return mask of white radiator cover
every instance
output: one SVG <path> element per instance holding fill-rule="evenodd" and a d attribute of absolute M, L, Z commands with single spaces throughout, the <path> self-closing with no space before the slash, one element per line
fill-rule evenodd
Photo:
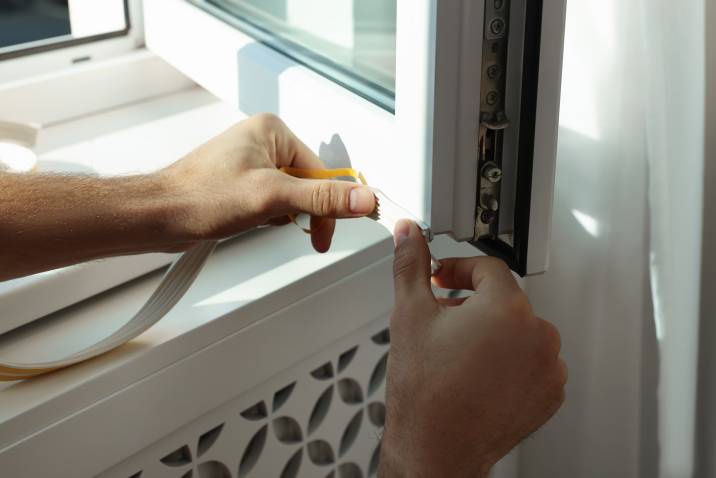
<path fill-rule="evenodd" d="M 331 476 L 349 478 L 376 476 L 379 444 L 385 414 L 384 388 L 389 340 L 386 318 L 381 318 L 354 334 L 329 346 L 306 361 L 291 366 L 283 372 L 191 422 L 180 427 L 173 433 L 123 461 L 99 476 L 110 478 L 170 477 L 174 478 L 313 477 Z M 227 376 L 227 380 L 242 380 L 238 371 L 235 377 Z"/>

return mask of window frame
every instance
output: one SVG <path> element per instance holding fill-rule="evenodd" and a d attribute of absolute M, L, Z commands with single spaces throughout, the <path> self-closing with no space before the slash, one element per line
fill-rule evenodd
<path fill-rule="evenodd" d="M 83 63 L 108 59 L 132 52 L 144 45 L 144 31 L 142 13 L 142 0 L 125 0 L 127 27 L 121 31 L 71 40 L 55 44 L 40 46 L 17 52 L 11 52 L 0 55 L 0 77 L 3 83 L 23 80 L 27 78 L 45 74 L 50 74 Z"/>
<path fill-rule="evenodd" d="M 393 114 L 217 18 L 187 0 L 155 0 L 144 4 L 146 46 L 217 96 L 247 114 L 268 111 L 280 115 L 304 142 L 330 160 L 337 131 L 354 167 L 362 170 L 370 183 L 387 193 L 393 200 L 430 225 L 436 234 L 448 234 L 461 242 L 474 236 L 477 195 L 477 130 L 479 126 L 481 65 L 473 46 L 482 44 L 484 11 L 483 1 L 398 0 L 396 55 L 396 106 Z M 561 73 L 561 61 L 566 1 L 529 0 L 540 3 L 540 53 L 547 49 L 549 54 L 538 56 L 539 70 L 531 74 L 539 82 L 534 95 L 534 139 L 526 143 L 532 154 L 532 175 L 523 180 L 524 197 L 521 215 L 525 238 L 515 257 L 506 257 L 504 251 L 494 250 L 523 276 L 547 270 L 555 167 Z"/>
<path fill-rule="evenodd" d="M 281 54 L 287 56 L 298 63 L 340 85 L 355 94 L 386 109 L 391 113 L 395 114 L 395 102 L 392 94 L 383 87 L 367 79 L 357 78 L 343 66 L 332 63 L 330 59 L 303 46 L 289 39 L 273 34 L 269 30 L 250 19 L 234 16 L 227 7 L 225 8 L 206 0 L 187 0 L 191 3 L 254 38 L 261 43 L 274 49 Z M 321 68 L 316 67 L 315 63 L 321 63 Z"/>
<path fill-rule="evenodd" d="M 123 0 L 124 9 L 125 25 L 124 29 L 83 37 L 74 37 L 70 34 L 68 39 L 54 42 L 47 42 L 43 44 L 43 40 L 32 42 L 28 42 L 29 46 L 5 52 L 0 54 L 0 61 L 56 50 L 117 37 L 127 36 L 132 30 L 132 21 L 130 13 L 129 0 Z M 51 38 L 45 40 L 51 40 Z"/>
<path fill-rule="evenodd" d="M 336 132 L 340 132 L 341 147 L 350 152 L 351 166 L 361 169 L 371 185 L 382 190 L 421 220 L 428 222 L 436 233 L 456 232 L 461 239 L 471 236 L 474 226 L 475 183 L 458 179 L 477 176 L 477 165 L 457 160 L 441 151 L 454 148 L 454 136 L 441 134 L 449 130 L 456 119 L 452 110 L 435 103 L 435 49 L 438 1 L 432 0 L 398 0 L 396 52 L 396 110 L 394 114 L 250 36 L 186 0 L 155 0 L 144 4 L 146 46 L 209 91 L 247 115 L 263 112 L 277 113 L 316 152 L 326 152 L 329 167 Z M 440 88 L 446 92 L 454 90 L 459 82 L 456 60 L 444 68 Z M 411 162 L 370 161 L 377 150 L 382 158 L 404 157 L 417 159 Z M 460 21 L 459 12 L 445 12 L 441 22 Z M 454 214 L 454 197 L 470 198 L 459 203 L 459 207 L 470 214 Z M 479 72 L 475 72 L 472 92 L 478 102 Z M 482 26 L 468 33 L 481 38 Z M 463 220 L 462 228 L 454 226 L 453 217 Z M 425 134 L 433 131 L 436 124 L 440 124 L 439 135 Z M 242 80 L 255 88 L 242 91 Z M 434 168 L 434 157 L 442 157 L 438 169 Z M 187 35 L 186 25 L 192 25 L 195 34 Z M 459 38 L 452 38 L 454 48 L 459 48 Z M 163 20 L 168 16 L 176 20 L 170 23 Z M 268 85 L 275 86 L 276 91 L 268 92 Z M 239 76 L 237 61 L 242 63 Z M 483 13 L 475 11 L 480 19 Z"/>

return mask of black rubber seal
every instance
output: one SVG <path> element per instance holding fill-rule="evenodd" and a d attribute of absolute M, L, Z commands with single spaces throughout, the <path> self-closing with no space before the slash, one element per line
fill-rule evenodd
<path fill-rule="evenodd" d="M 513 238 L 513 247 L 500 239 L 486 239 L 477 241 L 475 245 L 485 253 L 505 260 L 512 270 L 525 277 L 527 271 L 527 263 L 534 155 L 541 45 L 543 6 L 543 0 L 528 0 L 526 7 L 525 41 L 524 46 L 520 128 L 518 150 L 515 212 Z"/>

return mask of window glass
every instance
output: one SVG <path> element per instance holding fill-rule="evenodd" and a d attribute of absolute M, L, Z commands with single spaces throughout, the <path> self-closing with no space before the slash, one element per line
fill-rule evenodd
<path fill-rule="evenodd" d="M 59 46 L 126 33 L 128 28 L 126 0 L 0 0 L 0 59 L 38 51 L 42 51 Z"/>
<path fill-rule="evenodd" d="M 206 0 L 197 3 L 213 6 L 213 10 L 220 9 L 224 18 L 228 17 L 239 27 L 276 49 L 337 82 L 391 110 L 394 108 L 395 84 L 396 0 Z"/>

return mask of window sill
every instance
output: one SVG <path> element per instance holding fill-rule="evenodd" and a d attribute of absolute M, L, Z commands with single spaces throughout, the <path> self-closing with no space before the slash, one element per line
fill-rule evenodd
<path fill-rule="evenodd" d="M 187 295 L 162 321 L 133 341 L 105 355 L 73 367 L 24 382 L 0 383 L 0 469 L 22 470 L 23 476 L 94 476 L 179 426 L 259 383 L 340 338 L 389 313 L 392 305 L 391 257 L 392 245 L 388 232 L 370 220 L 340 221 L 331 252 L 316 255 L 304 233 L 292 226 L 255 231 L 223 244 L 210 260 Z M 154 104 L 114 111 L 47 129 L 38 147 L 45 165 L 72 171 L 90 170 L 106 174 L 153 170 L 175 159 L 239 117 L 216 100 L 207 101 L 204 91 L 179 94 L 195 106 L 186 112 L 176 105 L 177 98 L 156 99 Z M 131 317 L 155 289 L 162 275 L 157 271 L 0 337 L 0 356 L 12 360 L 12 340 L 31 329 L 38 339 L 38 354 L 62 354 L 62 348 L 94 342 Z M 98 444 L 112 429 L 111 447 Z M 175 134 L 181 124 L 190 134 Z M 143 151 L 141 158 L 130 151 Z"/>

